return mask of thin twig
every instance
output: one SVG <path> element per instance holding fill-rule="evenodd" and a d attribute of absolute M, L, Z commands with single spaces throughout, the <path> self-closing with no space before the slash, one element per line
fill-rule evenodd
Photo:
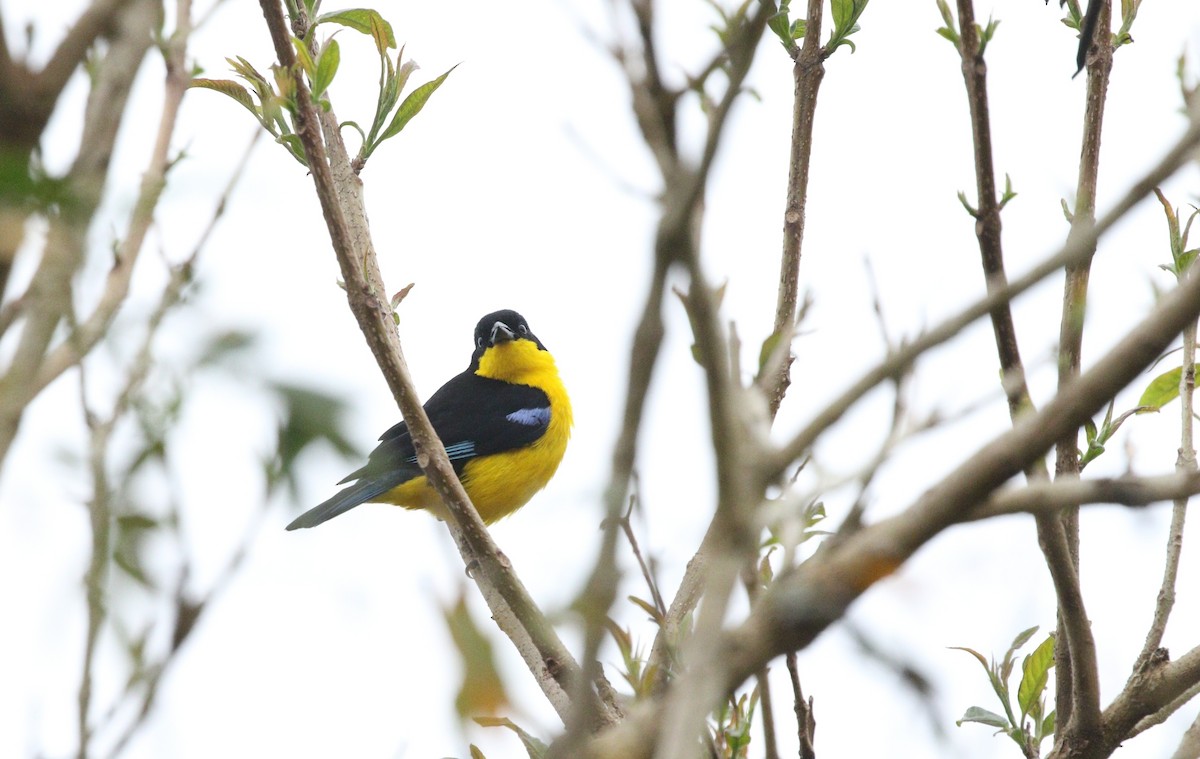
<path fill-rule="evenodd" d="M 793 72 L 794 89 L 793 102 L 793 121 L 790 146 L 788 183 L 785 202 L 783 243 L 776 308 L 772 334 L 780 341 L 793 329 L 797 316 L 799 285 L 799 270 L 805 226 L 809 171 L 811 162 L 813 133 L 818 92 L 825 73 L 825 54 L 820 42 L 824 3 L 819 0 L 809 0 L 806 18 L 807 27 L 803 45 L 795 50 Z M 774 418 L 790 383 L 790 353 L 771 375 L 765 389 L 770 417 Z"/>
<path fill-rule="evenodd" d="M 977 200 L 975 211 L 975 230 L 988 294 L 1004 290 L 1007 283 L 1001 239 L 1001 205 L 996 195 L 995 174 L 987 89 L 987 70 L 972 0 L 958 0 L 960 51 L 962 73 L 966 87 L 973 137 Z M 1030 409 L 1031 404 L 1009 301 L 1005 300 L 995 304 L 990 315 L 1011 417 L 1015 419 Z"/>
<path fill-rule="evenodd" d="M 969 521 L 977 521 L 1003 515 L 1021 513 L 1054 515 L 1065 508 L 1091 504 L 1117 504 L 1132 507 L 1142 507 L 1170 500 L 1188 497 L 1200 493 L 1200 474 L 1192 471 L 1151 477 L 1132 477 L 1089 479 L 1066 479 L 1054 482 L 1040 481 L 1010 490 L 997 491 L 969 512 Z"/>
<path fill-rule="evenodd" d="M 1069 618 L 1060 602 L 1057 639 L 1068 644 L 1055 647 L 1057 723 L 1065 728 L 1058 731 L 1055 741 L 1070 740 L 1073 733 L 1088 734 L 1096 730 L 1100 713 L 1097 661 L 1072 648 L 1071 627 L 1088 626 L 1088 621 Z M 1105 33 L 1092 46 L 1089 54 L 1083 134 L 1075 203 L 1069 236 L 1076 235 L 1094 225 L 1104 110 L 1113 58 L 1111 35 Z M 1081 369 L 1083 333 L 1091 264 L 1097 248 L 1092 244 L 1086 255 L 1066 266 L 1059 342 L 1058 386 L 1061 390 L 1077 377 Z M 1046 560 L 1053 573 L 1060 562 L 1069 561 L 1077 574 L 1079 565 L 1079 518 L 1077 509 L 1069 508 L 1056 518 L 1067 548 L 1067 557 L 1046 554 Z M 1067 431 L 1056 446 L 1055 479 L 1078 478 L 1081 468 L 1077 429 Z M 1095 18 L 1104 30 L 1110 27 L 1111 6 L 1107 0 L 1095 0 L 1096 14 L 1089 9 L 1089 19 Z"/>
<path fill-rule="evenodd" d="M 1151 728 L 1162 724 L 1171 717 L 1181 708 L 1200 694 L 1200 680 L 1196 680 L 1186 689 L 1182 691 L 1171 701 L 1153 713 L 1141 719 L 1131 728 L 1127 737 L 1131 738 Z"/>
<path fill-rule="evenodd" d="M 811 696 L 806 699 L 801 684 L 798 668 L 798 658 L 795 652 L 788 652 L 785 657 L 792 685 L 794 701 L 794 709 L 798 728 L 799 750 L 799 759 L 816 759 L 814 744 L 816 723 L 813 708 L 813 700 Z"/>
<path fill-rule="evenodd" d="M 185 43 L 191 33 L 190 26 L 180 26 L 166 43 L 164 102 L 157 133 L 149 164 L 143 175 L 140 191 L 130 216 L 128 229 L 117 250 L 115 263 L 108 273 L 103 293 L 92 313 L 76 327 L 67 339 L 47 355 L 38 373 L 32 392 L 38 392 L 85 356 L 108 331 L 117 312 L 126 299 L 134 269 L 144 245 L 145 238 L 154 220 L 154 214 L 167 182 L 167 175 L 172 163 L 170 147 L 182 101 L 192 77 L 186 57 Z"/>
<path fill-rule="evenodd" d="M 809 644 L 815 635 L 843 614 L 848 605 L 869 587 L 898 568 L 913 552 L 947 527 L 969 517 L 972 507 L 1050 448 L 1063 430 L 1088 418 L 1155 359 L 1174 336 L 1200 312 L 1200 277 L 1189 279 L 1160 301 L 1155 309 L 1092 367 L 1036 414 L 1031 414 L 980 449 L 901 514 L 868 526 L 777 580 L 745 623 L 731 632 L 720 655 L 727 663 L 729 677 L 722 684 L 726 689 L 744 680 L 773 656 Z"/>
<path fill-rule="evenodd" d="M 26 407 L 41 386 L 36 384 L 46 353 L 60 323 L 72 307 L 71 279 L 83 262 L 88 226 L 98 207 L 134 77 L 152 43 L 154 33 L 161 21 L 162 6 L 157 0 L 129 0 L 111 22 L 110 44 L 98 65 L 86 106 L 83 131 L 77 156 L 67 176 L 72 202 L 64 206 L 63 212 L 51 220 L 45 250 L 26 293 L 23 327 L 10 362 L 0 377 L 0 465 L 6 460 Z"/>
<path fill-rule="evenodd" d="M 621 519 L 620 524 L 622 530 L 625 535 L 631 550 L 638 564 L 651 597 L 655 610 L 663 617 L 666 613 L 666 607 L 655 578 L 649 566 L 642 553 L 631 523 L 631 517 L 638 498 L 636 492 L 630 496 L 629 509 Z"/>
<path fill-rule="evenodd" d="M 963 328 L 989 312 L 998 303 L 1012 300 L 1087 251 L 1090 246 L 1145 197 L 1189 160 L 1190 152 L 1200 141 L 1200 118 L 1190 122 L 1185 132 L 1173 146 L 1165 152 L 1158 162 L 1132 185 L 1110 211 L 1076 239 L 1067 241 L 1060 250 L 1033 267 L 1030 271 L 965 308 L 939 325 L 907 343 L 869 371 L 834 400 L 821 405 L 821 410 L 811 422 L 784 444 L 766 465 L 769 475 L 779 476 L 796 460 L 801 458 L 817 438 L 833 425 L 852 407 L 877 385 L 904 370 L 929 350 L 956 337 Z"/>
<path fill-rule="evenodd" d="M 1188 501 L 1187 495 L 1177 496 L 1173 505 L 1165 553 L 1163 576 L 1157 596 L 1151 624 L 1143 647 L 1134 665 L 1135 673 L 1148 667 L 1162 642 L 1169 617 L 1174 605 L 1176 583 L 1183 544 L 1183 537 Z M 1194 420 L 1195 367 L 1197 324 L 1191 323 L 1183 331 L 1182 367 L 1180 381 L 1180 408 L 1181 438 L 1176 461 L 1176 470 L 1182 475 L 1195 476 L 1198 468 L 1194 440 Z M 1194 267 L 1189 267 L 1182 276 L 1195 277 Z"/>

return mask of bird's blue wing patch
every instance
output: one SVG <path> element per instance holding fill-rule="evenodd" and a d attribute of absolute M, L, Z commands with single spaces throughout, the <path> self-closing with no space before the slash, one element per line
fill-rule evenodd
<path fill-rule="evenodd" d="M 548 425 L 551 417 L 551 411 L 549 407 L 536 407 L 534 408 L 522 408 L 507 414 L 505 419 L 518 424 L 534 427 L 543 427 Z"/>
<path fill-rule="evenodd" d="M 471 458 L 475 455 L 475 441 L 467 440 L 445 446 L 449 461 L 453 461 Z M 417 463 L 417 455 L 407 457 L 406 462 L 413 464 Z"/>
<path fill-rule="evenodd" d="M 469 440 L 452 444 L 446 447 L 448 458 L 452 461 L 469 458 L 475 456 L 475 444 L 473 440 Z"/>

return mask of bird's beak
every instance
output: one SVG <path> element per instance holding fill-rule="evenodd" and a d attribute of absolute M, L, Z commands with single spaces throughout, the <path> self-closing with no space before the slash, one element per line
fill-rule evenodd
<path fill-rule="evenodd" d="M 512 341 L 515 337 L 515 333 L 504 322 L 498 321 L 493 325 L 491 333 L 491 341 L 493 345 Z"/>

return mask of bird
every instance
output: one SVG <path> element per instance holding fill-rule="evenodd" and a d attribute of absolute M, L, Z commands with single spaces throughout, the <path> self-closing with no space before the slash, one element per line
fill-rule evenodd
<path fill-rule="evenodd" d="M 468 368 L 445 383 L 424 405 L 424 409 L 466 491 L 483 521 L 489 525 L 521 508 L 552 479 L 564 455 L 573 421 L 571 404 L 552 355 L 530 329 L 525 317 L 507 308 L 486 315 L 478 322 L 474 334 L 474 348 Z M 292 521 L 285 529 L 312 528 L 367 502 L 389 503 L 409 509 L 425 509 L 441 516 L 445 507 L 419 467 L 413 442 L 406 423 L 402 421 L 385 431 L 365 464 L 337 484 L 353 483 Z"/>

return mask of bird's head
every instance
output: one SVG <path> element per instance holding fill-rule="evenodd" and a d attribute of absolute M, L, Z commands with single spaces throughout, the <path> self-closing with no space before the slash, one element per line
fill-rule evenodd
<path fill-rule="evenodd" d="M 475 348 L 472 358 L 475 373 L 490 378 L 523 383 L 527 374 L 553 367 L 553 359 L 545 347 L 533 333 L 524 317 L 512 310 L 500 310 L 484 316 L 479 322 L 475 331 Z"/>

